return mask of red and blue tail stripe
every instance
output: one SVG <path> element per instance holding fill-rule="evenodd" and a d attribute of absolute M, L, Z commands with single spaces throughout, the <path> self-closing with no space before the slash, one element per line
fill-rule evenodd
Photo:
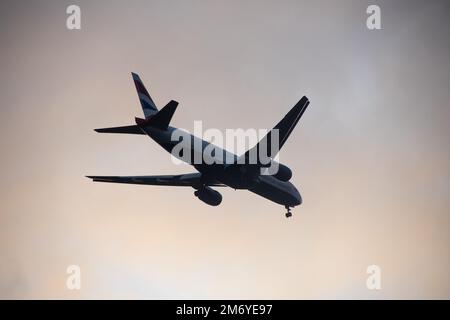
<path fill-rule="evenodd" d="M 132 75 L 136 88 L 141 105 L 145 116 L 147 118 L 153 115 L 158 112 L 158 109 L 155 104 L 140 78 L 136 73 L 132 73 Z"/>

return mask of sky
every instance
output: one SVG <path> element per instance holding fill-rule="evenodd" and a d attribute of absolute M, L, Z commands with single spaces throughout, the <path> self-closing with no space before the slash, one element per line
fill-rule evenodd
<path fill-rule="evenodd" d="M 134 299 L 450 299 L 450 150 L 448 142 L 450 135 L 450 26 L 448 1 L 251 1 L 55 1 L 1 1 L 0 5 L 0 160 L 0 299 Z M 97 134 L 93 128 L 133 124 L 135 116 L 143 117 L 131 77 L 131 71 L 138 72 L 159 107 L 173 100 L 181 102 L 171 124 L 191 131 L 195 120 L 203 120 L 203 128 L 272 128 L 304 94 L 312 102 L 280 153 L 280 161 L 293 169 L 292 183 L 301 191 L 303 204 L 293 209 L 293 219 L 284 218 L 285 208 L 249 192 L 220 188 L 224 200 L 219 207 L 209 207 L 193 196 L 194 189 L 93 183 L 84 175 L 139 175 L 192 173 L 192 166 L 172 164 L 169 154 L 146 136 Z M 66 8 L 73 3 L 81 7 L 81 30 L 66 29 Z M 369 30 L 366 26 L 368 4 L 380 5 L 382 30 Z M 68 265 L 79 265 L 81 272 L 81 290 L 69 290 L 66 285 Z M 378 265 L 381 271 L 381 290 L 369 290 L 366 285 L 369 265 Z"/>

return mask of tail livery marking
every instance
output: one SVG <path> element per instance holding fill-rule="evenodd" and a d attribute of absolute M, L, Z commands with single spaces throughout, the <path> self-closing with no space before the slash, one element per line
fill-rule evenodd
<path fill-rule="evenodd" d="M 132 73 L 132 75 L 138 95 L 144 114 L 146 118 L 158 112 L 158 110 L 155 104 L 140 78 L 136 73 Z"/>

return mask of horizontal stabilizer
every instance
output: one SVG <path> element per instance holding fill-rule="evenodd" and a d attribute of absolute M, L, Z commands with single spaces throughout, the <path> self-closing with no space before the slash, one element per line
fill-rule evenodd
<path fill-rule="evenodd" d="M 144 135 L 145 133 L 136 125 L 128 125 L 130 126 L 126 126 L 114 127 L 106 128 L 94 129 L 94 131 L 101 133 L 111 133 L 130 134 L 137 134 Z"/>
<path fill-rule="evenodd" d="M 169 124 L 178 105 L 178 101 L 171 100 L 168 104 L 155 114 L 149 118 L 145 119 L 136 118 L 137 125 L 143 127 L 150 126 L 158 128 L 162 130 L 166 130 Z"/>

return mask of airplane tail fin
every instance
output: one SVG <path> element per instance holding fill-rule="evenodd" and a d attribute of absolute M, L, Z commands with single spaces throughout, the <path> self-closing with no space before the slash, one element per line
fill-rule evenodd
<path fill-rule="evenodd" d="M 146 118 L 148 118 L 158 112 L 158 109 L 144 85 L 138 74 L 132 72 L 132 75 L 134 82 L 138 95 L 142 108 L 144 114 Z"/>
<path fill-rule="evenodd" d="M 131 125 L 125 126 L 94 129 L 96 132 L 105 133 L 135 134 L 141 135 L 146 134 L 144 128 L 149 126 L 161 129 L 162 130 L 166 130 L 179 103 L 173 100 L 172 100 L 164 107 L 159 111 L 145 87 L 139 76 L 135 73 L 132 73 L 132 75 L 140 101 L 145 117 L 145 119 L 137 118 L 136 116 L 136 125 Z"/>

